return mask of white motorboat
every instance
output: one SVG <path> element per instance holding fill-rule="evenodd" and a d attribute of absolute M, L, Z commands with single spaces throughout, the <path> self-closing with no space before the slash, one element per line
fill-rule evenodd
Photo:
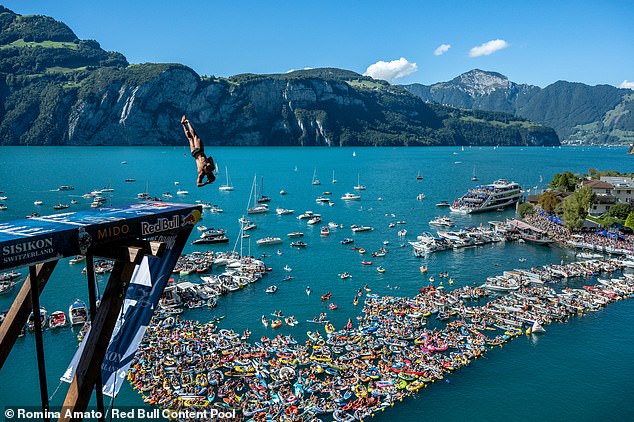
<path fill-rule="evenodd" d="M 83 325 L 88 319 L 88 314 L 86 305 L 82 300 L 77 299 L 69 306 L 68 313 L 71 326 L 74 325 Z"/>
<path fill-rule="evenodd" d="M 179 189 L 176 193 L 178 195 L 185 196 L 183 195 L 188 195 L 189 193 L 188 191 L 183 189 Z"/>
<path fill-rule="evenodd" d="M 314 215 L 312 218 L 307 221 L 307 224 L 312 225 L 317 224 L 321 222 L 321 216 L 317 215 Z"/>
<path fill-rule="evenodd" d="M 264 237 L 266 238 L 259 239 L 255 242 L 259 245 L 271 245 L 278 244 L 282 243 L 282 242 L 281 238 L 277 237 Z"/>
<path fill-rule="evenodd" d="M 276 292 L 277 291 L 277 287 L 276 285 L 272 285 L 268 287 L 267 287 L 265 291 L 267 293 L 271 294 Z"/>
<path fill-rule="evenodd" d="M 351 193 L 345 193 L 341 198 L 342 200 L 349 201 L 357 201 L 361 199 L 361 197 L 362 196 Z"/>
<path fill-rule="evenodd" d="M 520 284 L 515 278 L 502 276 L 498 276 L 494 277 L 488 277 L 486 283 L 480 286 L 488 290 L 505 292 L 517 290 L 520 288 Z"/>
<path fill-rule="evenodd" d="M 357 232 L 373 231 L 373 227 L 369 226 L 358 226 L 354 225 L 352 226 L 351 227 L 352 231 L 356 233 Z"/>
<path fill-rule="evenodd" d="M 63 327 L 67 325 L 67 321 L 65 313 L 61 311 L 55 311 L 50 315 L 49 320 L 49 326 L 51 329 Z"/>
<path fill-rule="evenodd" d="M 443 216 L 439 216 L 434 219 L 430 221 L 429 222 L 430 225 L 448 227 L 452 227 L 454 224 L 453 219 L 452 221 L 449 217 Z"/>
<path fill-rule="evenodd" d="M 72 264 L 77 264 L 85 260 L 87 258 L 83 255 L 76 255 L 75 257 L 70 259 L 69 262 L 69 264 L 74 265 Z"/>
<path fill-rule="evenodd" d="M 42 307 L 40 307 L 40 317 L 41 327 L 43 330 L 46 326 L 46 325 L 48 318 L 48 314 L 46 309 Z M 35 317 L 33 312 L 32 311 L 28 318 L 27 324 L 30 331 L 33 331 L 35 326 Z"/>
<path fill-rule="evenodd" d="M 35 202 L 34 200 L 34 205 L 38 206 L 43 205 L 43 201 L 41 200 L 36 200 Z"/>
<path fill-rule="evenodd" d="M 303 237 L 305 235 L 301 232 L 292 232 L 287 234 L 287 236 L 291 238 Z"/>
<path fill-rule="evenodd" d="M 317 215 L 312 212 L 313 211 L 305 211 L 304 213 L 299 215 L 299 216 L 296 218 L 300 220 L 305 219 L 310 219 Z"/>
<path fill-rule="evenodd" d="M 278 207 L 276 210 L 277 215 L 286 215 L 293 214 L 294 212 L 294 210 L 290 209 L 286 209 Z"/>

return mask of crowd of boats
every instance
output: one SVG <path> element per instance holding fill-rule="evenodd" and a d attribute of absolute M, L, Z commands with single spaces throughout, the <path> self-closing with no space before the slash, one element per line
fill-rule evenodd
<path fill-rule="evenodd" d="M 80 334 L 85 331 L 84 326 L 88 325 L 88 311 L 85 303 L 78 298 L 68 307 L 68 315 L 63 311 L 54 311 L 49 315 L 47 309 L 41 306 L 39 314 L 40 318 L 40 325 L 42 329 L 56 329 L 68 326 L 83 325 Z M 26 324 L 21 331 L 20 336 L 24 336 L 27 332 L 31 332 L 35 329 L 36 319 L 35 312 L 31 312 L 29 316 Z M 0 326 L 3 323 L 7 314 L 8 310 L 3 310 L 0 314 Z"/>
<path fill-rule="evenodd" d="M 296 339 L 290 335 L 264 336 L 254 342 L 249 341 L 250 331 L 239 333 L 207 324 L 159 315 L 155 316 L 133 361 L 128 378 L 146 402 L 168 409 L 204 410 L 214 406 L 222 410 L 235 409 L 254 421 L 277 420 L 312 420 L 328 414 L 338 421 L 363 420 L 389 407 L 478 358 L 494 347 L 522 334 L 541 333 L 549 323 L 565 320 L 573 315 L 597 311 L 611 302 L 632 296 L 634 292 L 634 277 L 624 273 L 622 277 L 599 278 L 598 283 L 559 291 L 541 284 L 522 285 L 508 294 L 501 292 L 491 296 L 487 288 L 467 286 L 450 291 L 432 285 L 423 287 L 415 297 L 380 296 L 368 293 L 365 298 L 362 314 L 338 330 L 323 318 L 324 333 L 317 329 L 307 333 L 307 339 Z M 586 275 L 600 273 L 614 274 L 621 266 L 617 260 L 576 263 L 577 271 Z M 563 272 L 575 267 L 570 263 Z"/>
<path fill-rule="evenodd" d="M 174 274 L 187 275 L 195 273 L 199 276 L 201 283 L 195 283 L 187 280 L 183 281 L 170 279 L 160 299 L 158 311 L 160 315 L 176 315 L 182 313 L 184 308 L 192 309 L 207 306 L 211 308 L 216 307 L 219 296 L 236 291 L 259 280 L 270 270 L 263 261 L 247 256 L 241 256 L 236 252 L 221 252 L 207 251 L 181 255 L 174 269 Z M 223 271 L 219 274 L 205 274 L 214 267 L 223 267 Z"/>

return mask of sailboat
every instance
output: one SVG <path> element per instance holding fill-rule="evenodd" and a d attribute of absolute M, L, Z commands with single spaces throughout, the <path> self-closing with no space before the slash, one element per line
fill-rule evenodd
<path fill-rule="evenodd" d="M 476 175 L 475 170 L 475 166 L 473 169 L 473 174 L 471 178 L 471 181 L 478 181 L 478 177 Z"/>
<path fill-rule="evenodd" d="M 360 176 L 358 173 L 358 182 L 356 186 L 354 186 L 354 189 L 357 190 L 366 190 L 366 188 L 365 186 L 360 184 Z"/>
<path fill-rule="evenodd" d="M 251 192 L 249 196 L 249 203 L 247 207 L 247 214 L 254 214 L 265 213 L 269 211 L 268 205 L 264 203 L 260 204 L 257 203 L 257 177 L 255 174 L 252 187 Z M 248 207 L 251 203 L 251 198 L 253 198 L 253 202 L 254 206 L 252 207 Z"/>
<path fill-rule="evenodd" d="M 258 200 L 257 198 L 257 203 L 263 203 L 270 202 L 271 198 L 263 194 L 263 176 L 261 179 L 260 192 Z"/>
<path fill-rule="evenodd" d="M 417 174 L 417 175 L 416 179 L 419 180 L 423 180 L 423 176 L 420 174 L 420 170 Z"/>
<path fill-rule="evenodd" d="M 137 194 L 137 198 L 140 199 L 148 199 L 150 198 L 149 189 L 149 181 L 146 181 L 146 184 L 145 191 Z"/>
<path fill-rule="evenodd" d="M 321 183 L 316 177 L 316 167 L 314 170 L 312 181 L 312 185 L 320 185 Z"/>
<path fill-rule="evenodd" d="M 222 185 L 219 187 L 219 191 L 232 191 L 235 189 L 230 181 L 228 174 L 228 170 L 227 166 L 225 167 L 226 173 L 226 184 Z"/>
<path fill-rule="evenodd" d="M 337 182 L 337 181 L 335 177 L 335 173 L 333 169 L 332 182 L 334 184 L 338 183 Z"/>

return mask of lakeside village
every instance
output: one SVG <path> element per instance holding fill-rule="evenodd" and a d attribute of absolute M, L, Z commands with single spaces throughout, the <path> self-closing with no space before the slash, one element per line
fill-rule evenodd
<path fill-rule="evenodd" d="M 216 327 L 223 316 L 206 323 L 180 318 L 186 308 L 215 307 L 223 296 L 263 279 L 272 271 L 262 260 L 232 252 L 196 252 L 181 256 L 173 272 L 179 275 L 198 273 L 201 283 L 173 281 L 166 289 L 128 373 L 128 380 L 145 402 L 174 411 L 236 410 L 247 419 L 256 421 L 277 420 L 305 421 L 331 417 L 338 421 L 364 420 L 381 412 L 484 355 L 488 351 L 523 334 L 540 336 L 548 325 L 602 309 L 605 305 L 634 295 L 634 276 L 626 272 L 634 266 L 632 224 L 634 181 L 630 176 L 596 174 L 584 179 L 566 172 L 555 176 L 549 190 L 518 205 L 523 195 L 519 184 L 503 180 L 471 189 L 451 204 L 445 201 L 435 205 L 460 215 L 516 206 L 520 218 L 489 222 L 487 227 L 452 229 L 454 222 L 448 215 L 431 220 L 428 225 L 438 228 L 437 236 L 427 232 L 408 242 L 406 229 L 397 230 L 403 248 L 409 243 L 416 257 L 501 241 L 531 242 L 548 247 L 555 245 L 579 249 L 579 261 L 506 271 L 488 277 L 481 285 L 452 288 L 454 274 L 433 274 L 424 264 L 419 267 L 426 283 L 414 297 L 378 296 L 367 284 L 357 292 L 353 304 L 361 304 L 361 315 L 349 318 L 345 327 L 334 327 L 325 312 L 303 322 L 277 311 L 270 320 L 263 314 L 261 324 L 272 329 L 303 324 L 308 328 L 305 340 L 281 334 L 250 341 L 250 329 L 240 333 Z M 69 324 L 83 325 L 79 340 L 89 325 L 85 304 L 78 300 L 69 306 Z M 67 325 L 65 312 L 57 311 L 48 316 L 43 308 L 39 317 L 52 330 Z M 19 272 L 1 274 L 2 293 L 7 293 L 19 282 Z M 224 236 L 223 230 L 201 230 L 201 240 Z M 338 309 L 329 291 L 320 296 L 331 312 Z M 366 249 L 356 245 L 355 239 L 346 238 L 340 241 L 362 255 Z M 107 273 L 113 264 L 103 260 L 95 264 L 97 273 Z M 377 259 L 389 253 L 386 242 L 369 255 Z M 583 284 L 575 288 L 559 281 L 579 278 Z M 280 238 L 266 238 L 257 245 L 280 244 Z M 352 231 L 371 231 L 372 227 L 352 225 Z M 306 213 L 300 217 L 315 221 L 319 215 Z M 278 286 L 270 285 L 265 293 L 274 294 Z M 286 281 L 292 281 L 291 269 L 286 267 Z M 208 274 L 214 267 L 223 269 L 221 274 Z M 347 271 L 339 275 L 343 280 L 352 277 Z M 328 236 L 328 226 L 322 227 L 321 236 Z M 288 237 L 303 237 L 298 231 Z M 32 329 L 32 314 L 26 331 Z M 70 262 L 81 262 L 80 256 Z"/>

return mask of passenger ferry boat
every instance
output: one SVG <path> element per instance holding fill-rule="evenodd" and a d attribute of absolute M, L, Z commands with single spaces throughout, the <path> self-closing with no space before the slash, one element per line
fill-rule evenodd
<path fill-rule="evenodd" d="M 491 184 L 481 185 L 469 190 L 460 198 L 454 201 L 450 209 L 453 212 L 465 214 L 481 212 L 500 209 L 516 204 L 521 197 L 521 188 L 518 183 L 500 179 Z"/>

